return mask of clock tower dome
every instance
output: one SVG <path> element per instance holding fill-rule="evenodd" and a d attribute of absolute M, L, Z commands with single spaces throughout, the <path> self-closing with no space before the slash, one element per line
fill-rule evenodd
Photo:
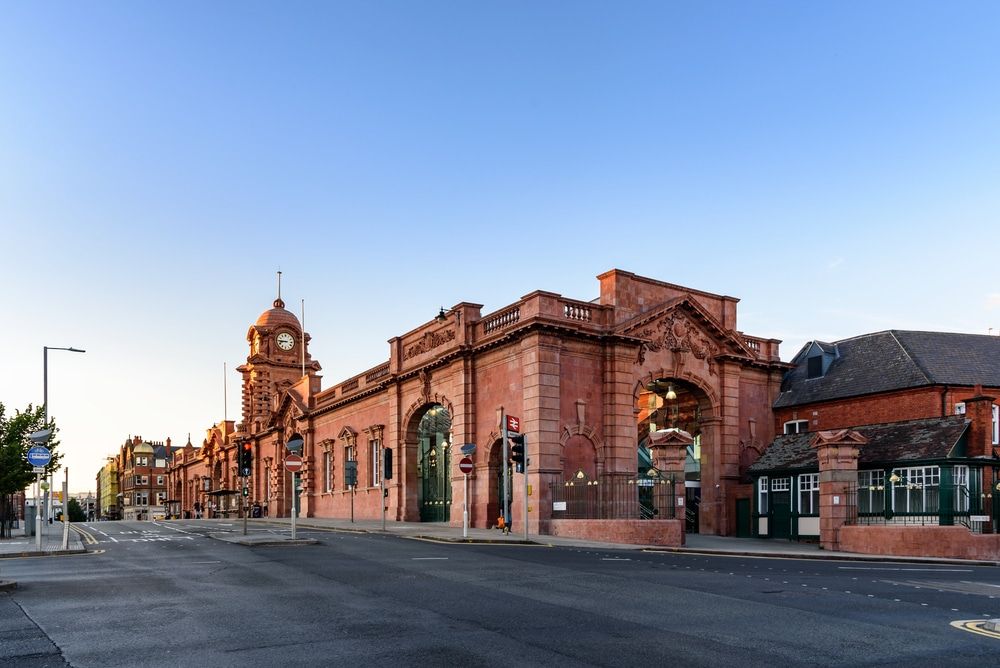
<path fill-rule="evenodd" d="M 318 362 L 312 360 L 308 352 L 309 334 L 303 332 L 298 318 L 286 308 L 279 294 L 272 307 L 261 314 L 247 332 L 249 351 L 246 363 L 236 369 L 242 374 L 242 398 L 243 432 L 256 433 L 264 428 L 282 392 L 300 380 L 303 375 L 303 358 L 306 375 L 315 375 L 321 368 Z"/>

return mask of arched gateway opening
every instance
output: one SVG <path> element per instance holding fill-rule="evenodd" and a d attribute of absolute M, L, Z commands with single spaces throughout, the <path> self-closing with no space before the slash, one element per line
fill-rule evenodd
<path fill-rule="evenodd" d="M 418 500 L 420 521 L 433 522 L 447 522 L 450 518 L 450 509 L 452 501 L 450 473 L 451 418 L 450 412 L 441 404 L 433 404 L 428 406 L 417 424 L 417 452 Z"/>
<path fill-rule="evenodd" d="M 639 477 L 645 476 L 653 464 L 652 457 L 648 444 L 650 434 L 658 430 L 677 429 L 687 432 L 693 439 L 693 443 L 689 446 L 684 466 L 686 507 L 685 514 L 687 532 L 699 532 L 699 508 L 701 496 L 702 420 L 711 414 L 711 403 L 706 393 L 695 385 L 675 378 L 663 377 L 647 382 L 637 395 L 637 465 Z"/>

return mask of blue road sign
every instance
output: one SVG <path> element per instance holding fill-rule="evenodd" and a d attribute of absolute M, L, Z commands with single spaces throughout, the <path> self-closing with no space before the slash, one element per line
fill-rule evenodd
<path fill-rule="evenodd" d="M 32 466 L 41 467 L 48 465 L 51 460 L 51 453 L 48 448 L 41 446 L 34 446 L 27 452 L 27 460 Z"/>

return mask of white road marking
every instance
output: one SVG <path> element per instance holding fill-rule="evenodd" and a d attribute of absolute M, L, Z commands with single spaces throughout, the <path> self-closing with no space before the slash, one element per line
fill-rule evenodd
<path fill-rule="evenodd" d="M 413 560 L 448 560 L 448 558 L 446 557 L 418 557 L 414 558 L 410 558 Z"/>
<path fill-rule="evenodd" d="M 895 571 L 918 572 L 973 572 L 973 569 L 947 569 L 933 568 L 893 568 L 871 567 L 862 567 L 840 566 L 837 569 L 846 570 L 859 570 L 882 571 Z"/>

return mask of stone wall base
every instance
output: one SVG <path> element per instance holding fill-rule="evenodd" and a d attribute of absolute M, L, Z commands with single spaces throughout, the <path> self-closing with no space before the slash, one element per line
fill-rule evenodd
<path fill-rule="evenodd" d="M 564 519 L 548 521 L 548 534 L 555 536 L 626 544 L 668 546 L 677 547 L 683 546 L 685 541 L 685 522 L 681 520 L 604 520 Z"/>
<path fill-rule="evenodd" d="M 839 551 L 868 554 L 986 560 L 1000 560 L 1000 534 L 973 534 L 963 526 L 842 526 L 839 531 Z"/>

